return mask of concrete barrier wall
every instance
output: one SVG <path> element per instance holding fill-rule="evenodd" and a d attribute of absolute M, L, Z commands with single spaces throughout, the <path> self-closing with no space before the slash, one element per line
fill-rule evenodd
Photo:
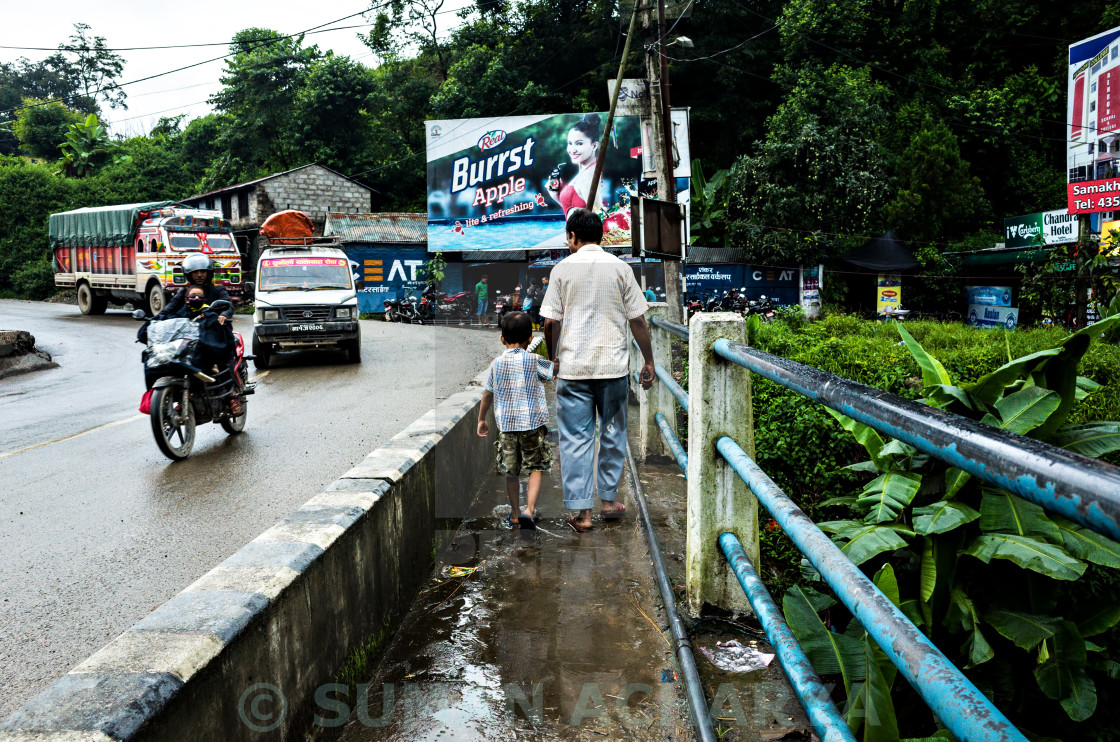
<path fill-rule="evenodd" d="M 302 740 L 314 734 L 315 692 L 325 682 L 355 683 L 368 679 L 368 671 L 430 573 L 436 550 L 450 536 L 451 520 L 464 515 L 482 479 L 493 470 L 491 443 L 474 434 L 482 392 L 477 378 L 468 389 L 456 394 L 420 418 L 308 502 L 107 645 L 0 724 L 0 742 L 143 740 Z"/>

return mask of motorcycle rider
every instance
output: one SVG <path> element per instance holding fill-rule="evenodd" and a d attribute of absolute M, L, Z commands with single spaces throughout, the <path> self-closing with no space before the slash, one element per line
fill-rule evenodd
<path fill-rule="evenodd" d="M 233 315 L 232 300 L 224 287 L 213 285 L 213 264 L 208 256 L 201 254 L 192 254 L 182 261 L 182 269 L 190 285 L 179 290 L 158 315 L 155 319 L 165 319 L 175 315 L 185 306 L 189 286 L 198 286 L 205 290 L 205 303 L 209 305 L 219 300 L 230 302 L 230 308 L 218 315 L 218 322 L 222 325 L 232 320 Z"/>
<path fill-rule="evenodd" d="M 223 329 L 227 322 L 232 323 L 233 312 L 232 301 L 225 287 L 213 285 L 213 262 L 204 254 L 192 254 L 183 260 L 181 267 L 189 282 L 188 286 L 180 289 L 154 320 L 161 320 L 179 316 L 182 310 L 187 306 L 188 294 L 193 288 L 201 288 L 205 292 L 203 304 L 208 306 L 219 300 L 224 300 L 230 303 L 229 308 L 216 315 L 216 322 Z M 231 411 L 235 415 L 240 415 L 242 408 L 240 400 L 236 395 L 230 398 Z M 233 348 L 231 335 L 229 350 L 223 354 L 227 358 L 221 358 L 229 368 L 233 367 Z M 236 372 L 231 375 L 236 389 L 241 390 L 241 380 Z M 193 309 L 197 313 L 201 306 Z"/>

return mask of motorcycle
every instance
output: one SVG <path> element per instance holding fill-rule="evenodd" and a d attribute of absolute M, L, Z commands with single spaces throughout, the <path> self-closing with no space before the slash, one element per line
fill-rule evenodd
<path fill-rule="evenodd" d="M 764 321 L 768 321 L 773 319 L 775 315 L 777 307 L 776 303 L 765 295 L 762 295 L 757 299 L 748 300 L 745 312 L 745 317 L 755 313 Z"/>
<path fill-rule="evenodd" d="M 174 461 L 189 457 L 194 445 L 196 425 L 208 422 L 218 423 L 230 436 L 243 432 L 247 417 L 247 397 L 255 392 L 255 384 L 249 384 L 243 340 L 240 333 L 234 333 L 233 361 L 215 373 L 195 366 L 200 337 L 200 323 L 191 319 L 174 318 L 157 321 L 140 310 L 133 312 L 134 319 L 146 321 L 138 333 L 138 342 L 145 342 L 146 348 L 142 353 L 146 390 L 141 403 L 141 411 L 149 414 L 154 437 L 160 450 Z M 232 305 L 220 299 L 207 310 L 217 314 L 225 311 Z M 241 383 L 236 385 L 234 374 Z"/>
<path fill-rule="evenodd" d="M 438 318 L 442 317 L 460 320 L 470 319 L 474 309 L 472 292 L 463 291 L 453 295 L 449 295 L 429 284 L 424 290 L 421 296 L 430 302 L 434 317 Z"/>
<path fill-rule="evenodd" d="M 408 322 L 410 323 L 419 322 L 423 325 L 423 319 L 420 313 L 420 300 L 412 293 L 408 293 L 404 298 L 399 301 L 399 307 L 398 316 L 402 322 Z"/>
<path fill-rule="evenodd" d="M 705 311 L 704 299 L 698 295 L 693 295 L 688 298 L 686 306 L 687 314 L 688 320 L 697 313 Z"/>
<path fill-rule="evenodd" d="M 384 317 L 386 322 L 397 322 L 401 321 L 401 301 L 394 299 L 390 300 L 388 299 L 383 302 L 384 310 Z"/>

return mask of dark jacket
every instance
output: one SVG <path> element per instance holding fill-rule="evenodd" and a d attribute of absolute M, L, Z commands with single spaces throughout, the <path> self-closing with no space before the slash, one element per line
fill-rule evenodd
<path fill-rule="evenodd" d="M 223 300 L 231 302 L 230 309 L 222 313 L 229 321 L 233 316 L 232 300 L 228 293 L 223 287 L 207 284 L 202 287 L 206 289 L 205 304 L 212 304 L 216 301 Z M 157 318 L 164 319 L 174 316 L 180 316 L 179 312 L 185 307 L 185 300 L 189 286 L 179 290 L 159 314 Z"/>

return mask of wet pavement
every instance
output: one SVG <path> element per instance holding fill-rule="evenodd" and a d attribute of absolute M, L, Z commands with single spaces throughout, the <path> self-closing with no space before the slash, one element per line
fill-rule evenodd
<path fill-rule="evenodd" d="M 578 535 L 566 525 L 557 463 L 544 481 L 538 507 L 541 519 L 536 532 L 504 527 L 508 507 L 502 478 L 494 476 L 483 487 L 450 544 L 438 555 L 432 576 L 366 684 L 357 687 L 341 739 L 347 742 L 446 740 L 509 740 L 526 737 L 539 740 L 691 740 L 694 734 L 681 681 L 628 471 L 620 488 L 620 501 L 630 503 L 626 519 L 607 523 L 596 518 L 594 530 Z M 722 672 L 698 653 L 697 657 L 718 736 L 725 740 L 808 740 L 808 724 L 776 661 L 769 667 L 744 674 Z M 642 465 L 640 475 L 673 585 L 683 585 L 684 481 L 675 467 Z M 771 652 L 750 620 L 712 619 L 693 626 L 693 645 L 710 647 L 729 638 Z M 636 410 L 631 409 L 631 446 L 636 448 Z"/>
<path fill-rule="evenodd" d="M 0 300 L 0 326 L 29 330 L 60 367 L 0 380 L 0 719 L 7 716 L 70 669 L 293 510 L 447 396 L 460 390 L 502 350 L 497 331 L 363 321 L 363 364 L 347 364 L 340 353 L 277 354 L 270 372 L 249 371 L 259 382 L 256 396 L 249 397 L 246 432 L 230 437 L 215 424 L 200 425 L 194 452 L 188 460 L 172 464 L 155 446 L 148 418 L 137 411 L 143 388 L 135 321 L 124 311 L 112 308 L 104 316 L 82 316 L 73 305 Z M 247 338 L 251 333 L 251 316 L 237 315 L 233 325 Z"/>

